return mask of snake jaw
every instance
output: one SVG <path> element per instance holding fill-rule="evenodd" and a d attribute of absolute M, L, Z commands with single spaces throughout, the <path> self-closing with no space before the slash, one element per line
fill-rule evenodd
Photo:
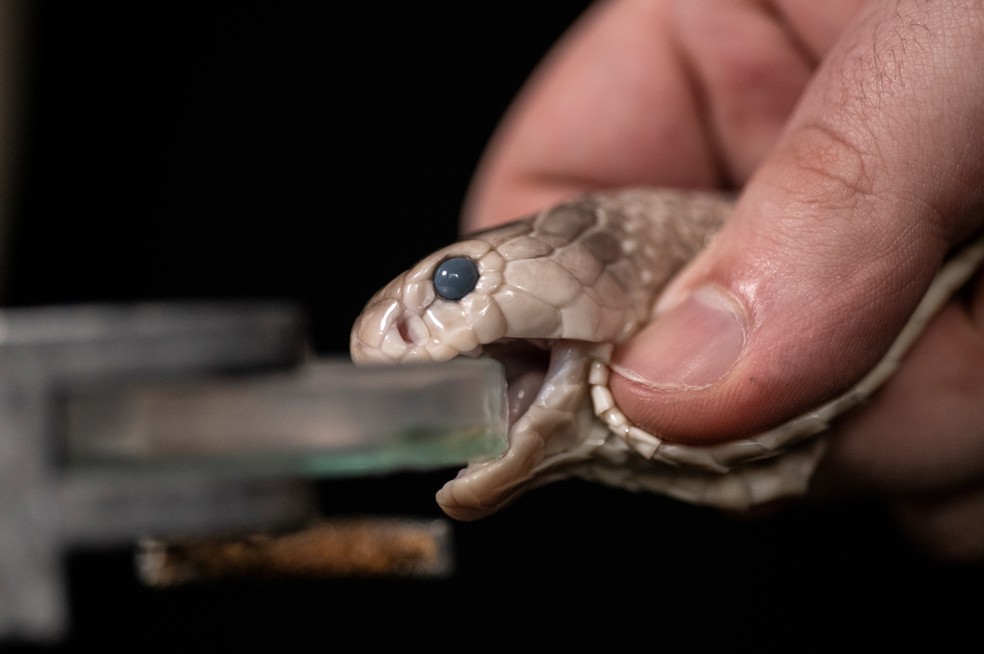
<path fill-rule="evenodd" d="M 475 520 L 499 511 L 529 491 L 558 479 L 571 476 L 572 469 L 594 458 L 596 450 L 611 440 L 613 435 L 594 417 L 587 389 L 595 344 L 561 339 L 524 341 L 517 339 L 506 339 L 489 348 L 486 354 L 504 363 L 508 383 L 510 423 L 508 448 L 499 458 L 471 463 L 440 489 L 436 498 L 443 511 L 457 520 Z"/>
<path fill-rule="evenodd" d="M 567 411 L 577 405 L 589 405 L 586 395 L 588 367 L 573 373 L 558 365 L 560 341 L 540 338 L 500 338 L 481 344 L 473 333 L 463 329 L 452 339 L 445 320 L 442 340 L 432 344 L 429 325 L 440 321 L 444 314 L 429 308 L 421 314 L 411 310 L 398 298 L 390 296 L 372 301 L 354 325 L 351 341 L 351 357 L 357 363 L 403 363 L 413 361 L 444 361 L 460 356 L 494 358 L 505 368 L 509 414 L 509 444 L 505 453 L 493 460 L 471 462 L 437 493 L 437 502 L 448 515 L 460 520 L 474 520 L 496 512 L 531 489 L 548 481 L 550 477 L 543 474 L 544 462 L 569 450 L 572 442 L 587 431 L 571 417 L 583 415 L 584 411 Z M 573 393 L 575 397 L 560 401 L 562 407 L 550 406 Z M 468 349 L 460 344 L 473 344 Z"/>
<path fill-rule="evenodd" d="M 497 319 L 498 301 L 510 302 L 512 294 L 498 300 L 480 292 L 453 303 L 420 291 L 419 284 L 426 274 L 412 269 L 374 295 L 354 325 L 351 338 L 351 358 L 357 363 L 406 363 L 414 361 L 446 361 L 460 356 L 492 358 L 504 364 L 509 412 L 509 445 L 505 453 L 496 459 L 469 463 L 437 493 L 438 503 L 448 515 L 465 521 L 489 515 L 535 487 L 551 478 L 544 474 L 544 464 L 569 451 L 573 442 L 588 431 L 577 416 L 587 415 L 578 407 L 590 405 L 586 395 L 588 363 L 580 359 L 574 371 L 567 360 L 572 341 L 546 338 L 540 329 L 528 330 L 520 337 L 506 336 L 507 322 Z M 447 255 L 440 254 L 430 257 L 430 265 Z M 495 277 L 496 270 L 485 269 L 486 278 Z"/>

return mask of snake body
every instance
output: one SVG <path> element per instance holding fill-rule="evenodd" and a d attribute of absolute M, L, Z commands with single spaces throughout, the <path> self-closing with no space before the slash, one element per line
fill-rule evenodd
<path fill-rule="evenodd" d="M 695 504 L 739 510 L 803 494 L 826 446 L 822 434 L 835 418 L 866 400 L 888 378 L 936 311 L 976 269 L 984 256 L 984 242 L 978 241 L 948 260 L 890 350 L 863 379 L 827 404 L 765 432 L 710 447 L 669 443 L 632 425 L 616 405 L 608 388 L 609 362 L 615 346 L 633 336 L 646 323 L 662 288 L 717 232 L 734 206 L 731 196 L 714 192 L 641 188 L 587 194 L 520 220 L 473 234 L 428 256 L 373 295 L 353 326 L 350 352 L 356 364 L 446 361 L 458 356 L 495 356 L 506 364 L 511 416 L 508 448 L 498 459 L 471 462 L 437 492 L 438 505 L 451 517 L 470 521 L 496 512 L 529 490 L 562 478 L 579 477 L 635 491 L 657 492 Z M 466 277 L 473 275 L 461 291 L 443 289 L 440 276 Z M 464 262 L 466 274 L 450 265 Z"/>

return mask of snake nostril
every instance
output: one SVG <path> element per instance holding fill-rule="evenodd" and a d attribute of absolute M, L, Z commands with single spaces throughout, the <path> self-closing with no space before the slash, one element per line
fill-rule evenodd
<path fill-rule="evenodd" d="M 427 330 L 418 317 L 412 316 L 399 317 L 395 324 L 397 332 L 405 344 L 409 346 L 419 345 L 427 338 Z"/>
<path fill-rule="evenodd" d="M 397 322 L 397 330 L 401 338 L 408 344 L 412 344 L 413 340 L 410 335 L 410 331 L 407 320 L 402 318 Z"/>

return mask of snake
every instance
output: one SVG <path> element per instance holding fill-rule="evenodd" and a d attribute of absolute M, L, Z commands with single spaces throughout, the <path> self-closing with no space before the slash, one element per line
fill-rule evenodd
<path fill-rule="evenodd" d="M 587 192 L 513 221 L 466 236 L 426 256 L 375 293 L 352 324 L 349 353 L 355 365 L 445 362 L 458 357 L 493 357 L 504 364 L 509 410 L 507 444 L 500 456 L 468 462 L 436 492 L 437 503 L 447 516 L 467 522 L 498 512 L 535 488 L 563 479 L 578 478 L 636 492 L 652 492 L 697 505 L 737 512 L 806 495 L 814 472 L 828 447 L 832 424 L 870 399 L 892 374 L 938 310 L 963 286 L 984 261 L 984 237 L 975 239 L 946 258 L 901 331 L 877 364 L 845 391 L 817 407 L 766 431 L 711 445 L 676 444 L 635 426 L 617 405 L 608 386 L 614 348 L 632 337 L 650 320 L 661 291 L 690 260 L 709 244 L 733 210 L 736 194 L 714 190 L 643 187 Z"/>

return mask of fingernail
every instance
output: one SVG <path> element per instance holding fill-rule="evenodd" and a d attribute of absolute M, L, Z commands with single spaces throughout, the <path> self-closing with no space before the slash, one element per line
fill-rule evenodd
<path fill-rule="evenodd" d="M 654 320 L 616 352 L 612 365 L 614 372 L 630 380 L 652 387 L 667 390 L 693 390 L 710 386 L 724 377 L 734 367 L 742 352 L 746 341 L 745 319 L 738 302 L 714 287 L 703 287 L 692 292 L 682 302 Z"/>

